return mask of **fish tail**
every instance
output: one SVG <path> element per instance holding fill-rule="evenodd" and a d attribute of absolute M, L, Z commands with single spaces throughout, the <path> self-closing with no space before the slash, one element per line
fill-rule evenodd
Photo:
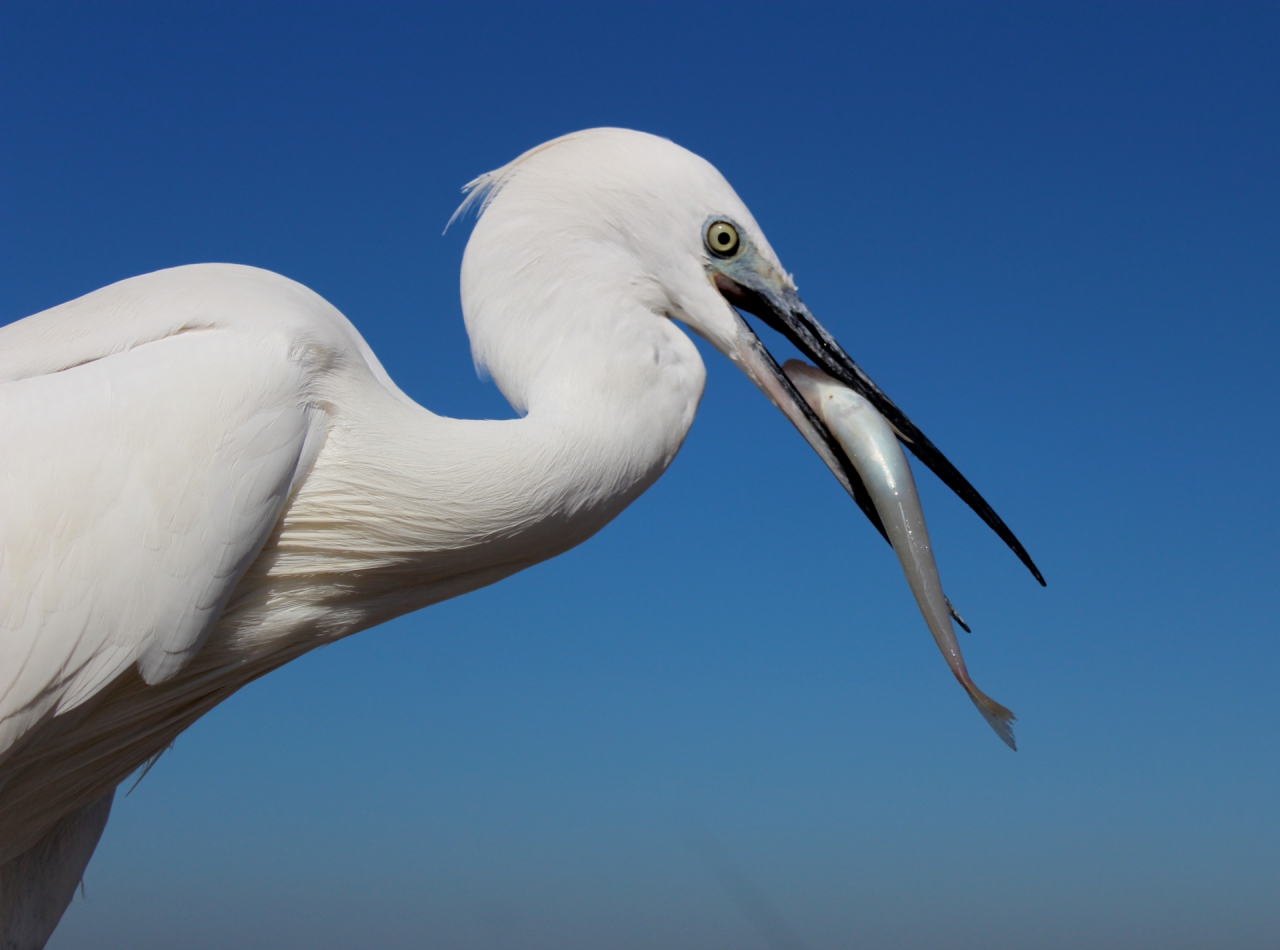
<path fill-rule="evenodd" d="M 1000 738 L 1013 750 L 1017 750 L 1012 724 L 1016 719 L 1014 713 L 982 692 L 970 679 L 957 677 L 978 710 Z"/>

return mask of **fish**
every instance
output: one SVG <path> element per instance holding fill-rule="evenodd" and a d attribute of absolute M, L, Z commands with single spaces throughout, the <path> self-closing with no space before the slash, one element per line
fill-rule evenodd
<path fill-rule="evenodd" d="M 868 491 L 923 616 L 953 675 L 996 734 L 1014 751 L 1017 747 L 1012 725 L 1016 718 L 1014 713 L 979 690 L 969 674 L 952 621 L 953 617 L 968 631 L 944 593 L 912 471 L 895 429 L 863 396 L 818 369 L 799 360 L 789 360 L 782 369 L 843 448 Z"/>

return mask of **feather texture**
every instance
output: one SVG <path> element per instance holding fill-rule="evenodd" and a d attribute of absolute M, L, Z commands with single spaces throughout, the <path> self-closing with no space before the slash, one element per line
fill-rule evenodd
<path fill-rule="evenodd" d="M 667 468 L 683 443 L 703 392 L 705 367 L 682 322 L 738 364 L 823 452 L 827 448 L 782 372 L 717 286 L 727 273 L 703 243 L 708 220 L 733 220 L 761 280 L 794 297 L 795 288 L 740 198 L 709 163 L 663 139 L 624 130 L 598 129 L 559 138 L 472 182 L 458 215 L 479 204 L 480 214 L 464 256 L 460 296 L 475 359 L 523 416 L 502 421 L 444 419 L 417 405 L 396 387 L 350 322 L 318 295 L 283 277 L 240 265 L 194 265 L 132 278 L 0 329 L 0 948 L 38 950 L 103 829 L 114 786 L 160 753 L 196 719 L 249 682 L 309 650 L 422 606 L 477 589 L 583 542 L 617 515 Z"/>

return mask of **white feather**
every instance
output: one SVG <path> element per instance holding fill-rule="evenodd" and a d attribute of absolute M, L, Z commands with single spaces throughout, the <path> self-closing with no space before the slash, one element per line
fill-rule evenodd
<path fill-rule="evenodd" d="M 397 389 L 351 324 L 322 298 L 286 278 L 244 266 L 198 264 L 126 280 L 0 329 L 0 947 L 39 947 L 44 937 L 18 936 L 8 920 L 56 921 L 104 823 L 111 790 L 205 712 L 247 683 L 310 649 L 411 610 L 475 589 L 581 543 L 614 517 L 668 467 L 691 425 L 706 378 L 699 352 L 675 323 L 680 320 L 728 354 L 819 444 L 808 422 L 769 376 L 768 355 L 713 284 L 702 229 L 711 214 L 735 220 L 766 271 L 789 281 L 742 201 L 712 166 L 663 138 L 605 128 L 560 138 L 473 182 L 459 214 L 480 201 L 482 211 L 464 257 L 461 293 L 473 354 L 524 417 L 501 421 L 448 420 L 421 408 Z"/>

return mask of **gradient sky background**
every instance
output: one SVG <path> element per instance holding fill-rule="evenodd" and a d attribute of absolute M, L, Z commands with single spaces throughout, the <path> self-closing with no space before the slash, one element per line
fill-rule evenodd
<path fill-rule="evenodd" d="M 945 670 L 891 553 L 788 423 L 724 358 L 706 350 L 708 390 L 686 448 L 662 481 L 589 544 L 505 582 L 314 653 L 246 689 L 196 725 L 117 808 L 78 897 L 49 947 L 75 948 L 583 948 L 1270 948 L 1280 945 L 1280 624 L 1277 620 L 1277 357 L 1280 345 L 1280 8 L 1223 5 L 548 5 L 77 5 L 4 1 L 0 19 L 0 322 L 16 319 L 127 276 L 192 261 L 235 261 L 274 269 L 316 289 L 355 321 L 403 389 L 436 412 L 473 417 L 510 415 L 498 392 L 475 377 L 460 316 L 456 274 L 470 224 L 440 235 L 466 181 L 552 136 L 594 125 L 625 125 L 667 136 L 716 163 L 751 207 L 815 313 L 983 492 L 1024 541 L 1050 582 L 1043 591 L 977 518 L 926 472 L 920 481 L 947 590 L 975 629 L 963 642 L 978 683 L 1019 714 L 1017 755 L 993 736 Z"/>

